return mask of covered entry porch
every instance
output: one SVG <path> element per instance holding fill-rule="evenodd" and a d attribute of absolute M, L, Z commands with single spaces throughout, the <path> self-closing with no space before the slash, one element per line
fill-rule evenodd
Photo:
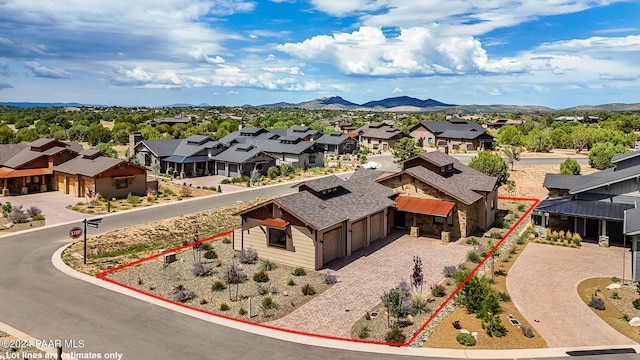
<path fill-rule="evenodd" d="M 611 245 L 624 246 L 624 229 L 623 222 L 625 210 L 631 209 L 635 205 L 629 204 L 594 201 L 586 201 L 562 198 L 564 199 L 550 199 L 541 201 L 531 215 L 535 225 L 544 227 L 554 231 L 569 231 L 580 234 L 583 240 L 594 242 L 605 240 Z"/>
<path fill-rule="evenodd" d="M 455 231 L 454 222 L 454 208 L 456 204 L 453 202 L 435 199 L 418 198 L 407 196 L 398 196 L 395 200 L 395 206 L 393 209 L 393 223 L 396 228 L 410 229 L 411 236 L 430 235 L 435 235 L 448 243 L 451 233 L 458 234 L 460 233 Z"/>
<path fill-rule="evenodd" d="M 20 169 L 0 168 L 0 179 L 2 179 L 2 196 L 17 195 L 23 195 L 44 192 L 48 190 L 47 184 L 51 181 L 52 175 L 52 170 L 48 168 Z"/>

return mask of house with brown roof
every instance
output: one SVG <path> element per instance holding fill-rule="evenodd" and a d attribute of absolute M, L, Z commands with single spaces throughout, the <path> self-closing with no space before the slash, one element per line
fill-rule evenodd
<path fill-rule="evenodd" d="M 497 178 L 487 176 L 462 164 L 454 158 L 443 153 L 436 152 L 417 156 L 404 162 L 405 171 L 391 174 L 372 170 L 358 170 L 347 180 L 332 176 L 303 182 L 297 185 L 299 192 L 264 202 L 238 213 L 242 220 L 242 226 L 234 234 L 234 249 L 254 248 L 262 257 L 292 266 L 299 266 L 310 269 L 320 269 L 335 259 L 347 257 L 357 250 L 368 247 L 377 240 L 386 237 L 394 226 L 409 230 L 413 233 L 434 234 L 445 239 L 468 236 L 477 229 L 488 229 L 494 221 L 497 208 Z"/>
<path fill-rule="evenodd" d="M 486 230 L 494 223 L 497 210 L 497 193 L 498 185 L 497 178 L 488 176 L 461 163 L 456 159 L 444 153 L 436 151 L 421 154 L 402 162 L 404 170 L 378 179 L 379 183 L 393 190 L 397 194 L 395 206 L 391 213 L 394 226 L 405 228 L 412 228 L 413 232 L 456 238 L 469 236 L 476 230 Z"/>
<path fill-rule="evenodd" d="M 53 167 L 55 182 L 55 190 L 61 191 L 67 194 L 72 194 L 78 197 L 83 197 L 88 194 L 99 194 L 107 198 L 125 198 L 128 194 L 139 195 L 145 195 L 147 190 L 146 177 L 146 168 L 122 160 L 102 156 L 101 151 L 91 150 L 85 150 L 72 159 Z"/>
<path fill-rule="evenodd" d="M 0 178 L 2 182 L 2 196 L 36 193 L 55 190 L 80 197 L 85 196 L 87 189 L 91 188 L 106 197 L 124 197 L 130 193 L 141 195 L 146 194 L 146 170 L 142 167 L 131 164 L 123 160 L 104 157 L 101 152 L 93 150 L 84 150 L 79 143 L 67 143 L 52 139 L 41 138 L 28 144 L 8 144 L 0 145 Z"/>

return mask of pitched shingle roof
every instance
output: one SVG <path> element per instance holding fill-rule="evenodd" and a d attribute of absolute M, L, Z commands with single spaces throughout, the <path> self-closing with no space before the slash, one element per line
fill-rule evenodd
<path fill-rule="evenodd" d="M 630 167 L 619 170 L 609 171 L 604 170 L 597 173 L 586 175 L 582 177 L 582 182 L 578 185 L 570 189 L 569 194 L 576 194 L 613 184 L 636 178 L 640 178 L 640 165 Z"/>
<path fill-rule="evenodd" d="M 543 187 L 550 189 L 561 189 L 568 190 L 584 182 L 585 180 L 583 176 L 579 175 L 575 175 L 553 174 L 547 173 L 544 178 Z"/>
<path fill-rule="evenodd" d="M 422 122 L 413 126 L 409 131 L 413 131 L 421 126 L 424 127 L 434 134 L 438 135 L 446 131 L 467 131 L 474 130 L 483 133 L 487 131 L 480 125 L 472 121 L 468 121 L 463 119 L 452 119 L 448 121 L 430 121 Z"/>
<path fill-rule="evenodd" d="M 331 133 L 322 135 L 322 136 L 315 140 L 315 142 L 321 144 L 338 145 L 349 139 L 350 139 L 350 137 L 342 133 L 337 132 L 333 132 Z"/>
<path fill-rule="evenodd" d="M 142 140 L 141 143 L 142 143 L 159 158 L 163 158 L 172 155 L 182 140 L 180 139 L 169 139 L 167 140 Z"/>
<path fill-rule="evenodd" d="M 29 146 L 25 144 L 1 144 L 0 147 L 0 164 L 3 165 L 8 160 L 12 157 L 14 156 L 27 147 Z"/>
<path fill-rule="evenodd" d="M 302 182 L 293 187 L 298 187 L 304 185 L 317 192 L 334 188 L 339 187 L 343 187 L 346 185 L 346 181 L 334 175 L 329 175 L 331 176 L 327 176 Z"/>
<path fill-rule="evenodd" d="M 236 144 L 216 155 L 211 159 L 215 160 L 233 163 L 243 163 L 264 152 L 259 148 L 251 145 L 243 144 Z"/>
<path fill-rule="evenodd" d="M 71 174 L 75 174 L 94 177 L 116 166 L 121 163 L 125 163 L 124 160 L 105 157 L 100 156 L 94 159 L 87 159 L 79 156 L 61 164 L 54 166 L 52 170 Z"/>

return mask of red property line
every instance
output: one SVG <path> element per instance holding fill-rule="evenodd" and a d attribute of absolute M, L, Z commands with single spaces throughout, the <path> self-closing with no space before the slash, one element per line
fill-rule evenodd
<path fill-rule="evenodd" d="M 170 252 L 175 252 L 191 247 L 195 244 L 198 244 L 231 234 L 234 230 L 231 230 L 185 245 L 145 258 L 98 273 L 96 277 L 107 282 L 114 284 L 135 292 L 178 306 L 199 312 L 205 314 L 241 323 L 284 332 L 318 338 L 381 345 L 388 345 L 405 347 L 410 345 L 456 295 L 467 282 L 479 269 L 512 232 L 513 232 L 530 213 L 540 200 L 531 198 L 520 198 L 498 197 L 499 200 L 532 202 L 531 206 L 509 230 L 494 247 L 447 298 L 411 338 L 406 343 L 393 343 L 369 340 L 355 339 L 310 333 L 291 329 L 280 328 L 264 324 L 258 323 L 214 313 L 177 302 L 140 290 L 106 277 L 105 275 L 121 270 L 164 255 Z"/>

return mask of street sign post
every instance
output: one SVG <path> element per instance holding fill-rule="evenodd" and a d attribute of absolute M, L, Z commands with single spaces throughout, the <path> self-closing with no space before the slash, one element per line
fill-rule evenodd
<path fill-rule="evenodd" d="M 72 239 L 76 239 L 82 236 L 83 232 L 82 228 L 75 226 L 77 227 L 72 227 L 69 231 L 69 235 Z"/>
<path fill-rule="evenodd" d="M 84 226 L 84 254 L 83 258 L 84 264 L 86 264 L 87 252 L 87 226 L 94 228 L 98 228 L 100 223 L 102 222 L 102 218 L 97 218 L 99 219 L 95 219 L 89 220 L 85 219 L 83 220 Z"/>

